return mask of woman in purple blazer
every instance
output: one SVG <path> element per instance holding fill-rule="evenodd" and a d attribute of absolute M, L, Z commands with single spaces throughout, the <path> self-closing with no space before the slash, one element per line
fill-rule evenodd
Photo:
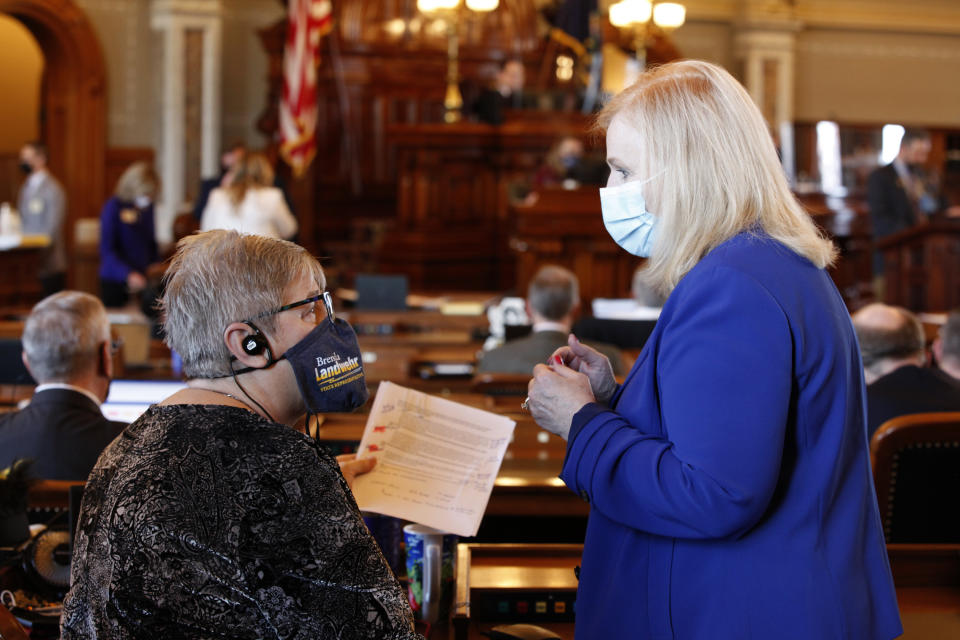
<path fill-rule="evenodd" d="M 606 229 L 622 248 L 648 259 L 646 277 L 669 297 L 652 336 L 623 385 L 616 385 L 607 359 L 572 338 L 550 366 L 536 366 L 527 404 L 539 425 L 569 440 L 561 479 L 591 504 L 576 610 L 578 638 L 771 639 L 890 639 L 902 633 L 872 482 L 865 427 L 864 385 L 857 343 L 846 308 L 826 270 L 836 252 L 792 196 L 761 115 L 744 89 L 726 71 L 705 62 L 686 61 L 655 68 L 611 101 L 599 118 L 607 133 L 607 157 L 612 173 L 601 200 Z"/>

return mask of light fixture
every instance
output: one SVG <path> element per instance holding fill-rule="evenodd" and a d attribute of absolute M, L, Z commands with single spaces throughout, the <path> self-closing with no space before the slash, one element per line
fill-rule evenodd
<path fill-rule="evenodd" d="M 463 99 L 459 89 L 459 78 L 458 67 L 459 51 L 458 31 L 461 14 L 460 7 L 460 0 L 417 0 L 417 9 L 426 16 L 440 20 L 444 23 L 448 42 L 448 59 L 447 84 L 444 101 L 444 120 L 448 123 L 458 122 L 462 116 Z M 499 4 L 499 0 L 465 0 L 466 9 L 475 13 L 487 13 L 496 9 Z"/>
<path fill-rule="evenodd" d="M 466 4 L 467 8 L 473 11 L 482 13 L 485 12 L 489 12 L 495 10 L 498 6 L 500 0 L 466 0 Z"/>
<path fill-rule="evenodd" d="M 636 56 L 642 70 L 646 64 L 646 49 L 652 42 L 652 35 L 650 31 L 651 17 L 653 24 L 663 31 L 668 32 L 680 27 L 685 23 L 686 8 L 682 4 L 673 2 L 662 2 L 654 3 L 647 0 L 622 0 L 609 7 L 608 18 L 611 24 L 633 35 L 636 49 Z"/>
<path fill-rule="evenodd" d="M 685 21 L 686 9 L 683 4 L 670 2 L 663 2 L 653 6 L 653 19 L 655 24 L 662 29 L 667 30 L 672 30 L 678 28 L 683 25 Z"/>
<path fill-rule="evenodd" d="M 565 55 L 558 55 L 556 61 L 556 76 L 558 80 L 565 82 L 571 80 L 574 74 L 574 60 L 572 57 Z"/>

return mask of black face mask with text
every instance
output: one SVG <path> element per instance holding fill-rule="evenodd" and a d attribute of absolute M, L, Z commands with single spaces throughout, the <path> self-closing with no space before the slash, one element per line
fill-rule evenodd
<path fill-rule="evenodd" d="M 337 319 L 332 322 L 324 320 L 302 339 L 286 351 L 281 358 L 289 361 L 294 372 L 300 392 L 308 411 L 315 414 L 351 411 L 363 405 L 369 397 L 362 365 L 362 356 L 356 335 L 349 323 L 341 319 Z"/>

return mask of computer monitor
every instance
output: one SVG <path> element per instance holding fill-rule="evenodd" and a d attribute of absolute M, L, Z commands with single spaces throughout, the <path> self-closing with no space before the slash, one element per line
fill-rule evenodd
<path fill-rule="evenodd" d="M 356 309 L 369 310 L 406 310 L 406 301 L 408 293 L 408 281 L 406 276 L 400 275 L 387 275 L 357 274 L 355 281 L 355 286 L 357 293 Z"/>
<path fill-rule="evenodd" d="M 180 381 L 166 380 L 112 380 L 107 400 L 101 405 L 101 410 L 108 419 L 124 422 L 132 422 L 145 412 L 151 405 L 161 401 L 180 390 L 186 388 L 186 384 Z"/>

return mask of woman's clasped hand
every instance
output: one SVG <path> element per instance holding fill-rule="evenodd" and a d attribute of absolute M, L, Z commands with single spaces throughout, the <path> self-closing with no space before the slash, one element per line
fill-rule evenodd
<path fill-rule="evenodd" d="M 592 402 L 608 403 L 617 386 L 609 359 L 594 349 L 581 343 L 572 333 L 566 347 L 562 347 L 552 354 L 547 363 L 534 367 L 533 376 L 528 386 L 528 409 L 539 426 L 567 440 L 573 415 L 585 405 Z"/>

